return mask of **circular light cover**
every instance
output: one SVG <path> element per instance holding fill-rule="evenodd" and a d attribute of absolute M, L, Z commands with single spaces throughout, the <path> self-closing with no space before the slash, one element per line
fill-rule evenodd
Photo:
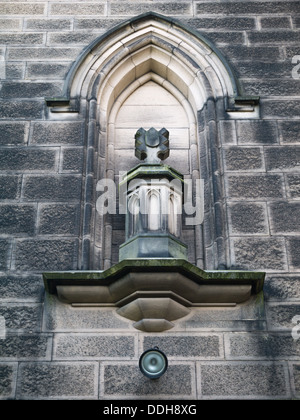
<path fill-rule="evenodd" d="M 156 379 L 163 375 L 167 369 L 168 365 L 168 361 L 166 355 L 156 347 L 145 351 L 141 356 L 139 362 L 139 366 L 142 373 L 147 377 L 151 379 Z"/>

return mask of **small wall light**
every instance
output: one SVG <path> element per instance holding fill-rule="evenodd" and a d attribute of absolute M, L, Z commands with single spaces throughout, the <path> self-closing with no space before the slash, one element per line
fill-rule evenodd
<path fill-rule="evenodd" d="M 151 379 L 156 379 L 163 375 L 166 371 L 168 366 L 168 360 L 165 354 L 156 347 L 154 347 L 145 351 L 141 356 L 139 360 L 139 367 L 142 373 L 147 377 Z"/>

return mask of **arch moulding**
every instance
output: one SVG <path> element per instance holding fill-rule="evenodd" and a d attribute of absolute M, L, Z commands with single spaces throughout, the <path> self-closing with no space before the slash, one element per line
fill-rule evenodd
<path fill-rule="evenodd" d="M 190 175 L 192 179 L 204 179 L 205 200 L 204 209 L 205 217 L 202 225 L 195 227 L 196 247 L 196 263 L 200 268 L 211 269 L 230 267 L 230 255 L 227 245 L 228 241 L 225 200 L 223 192 L 223 183 L 222 160 L 218 146 L 217 120 L 239 118 L 258 118 L 259 98 L 243 94 L 237 78 L 221 53 L 206 37 L 175 20 L 150 12 L 126 21 L 96 39 L 84 49 L 69 71 L 61 97 L 46 98 L 49 119 L 64 119 L 67 113 L 72 118 L 85 119 L 85 142 L 86 150 L 82 202 L 81 243 L 78 269 L 106 269 L 111 266 L 112 240 L 112 221 L 110 216 L 100 219 L 95 207 L 95 194 L 97 181 L 102 178 L 116 179 L 114 160 L 115 136 L 115 121 L 119 110 L 129 96 L 140 87 L 151 81 L 162 87 L 179 101 L 186 114 L 189 126 L 189 145 L 191 158 Z M 205 232 L 212 231 L 210 238 Z"/>

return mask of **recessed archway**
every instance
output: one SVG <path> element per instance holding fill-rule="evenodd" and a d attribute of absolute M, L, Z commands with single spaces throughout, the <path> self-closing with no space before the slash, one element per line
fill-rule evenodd
<path fill-rule="evenodd" d="M 217 119 L 233 118 L 243 111 L 244 117 L 248 111 L 255 115 L 256 98 L 243 97 L 238 82 L 222 54 L 203 36 L 172 19 L 152 13 L 147 13 L 125 22 L 97 39 L 84 50 L 69 72 L 62 97 L 50 104 L 66 106 L 65 110 L 77 111 L 86 119 L 86 147 L 85 182 L 83 186 L 81 263 L 81 269 L 97 269 L 108 268 L 114 261 L 113 244 L 118 245 L 113 237 L 113 229 L 122 223 L 122 217 L 110 215 L 101 218 L 95 208 L 96 198 L 91 193 L 99 179 L 107 178 L 117 181 L 120 168 L 117 163 L 119 134 L 125 129 L 121 122 L 129 102 L 141 98 L 140 91 L 150 85 L 160 92 L 161 97 L 168 97 L 180 111 L 180 120 L 185 122 L 180 126 L 186 137 L 177 137 L 174 131 L 174 143 L 180 151 L 187 144 L 188 177 L 195 181 L 201 177 L 204 181 L 205 216 L 202 224 L 193 227 L 193 233 L 187 232 L 192 243 L 190 259 L 201 268 L 213 269 L 230 265 L 230 254 L 227 248 L 227 231 L 225 198 L 223 192 L 222 164 L 218 146 Z M 164 126 L 162 114 L 157 121 L 154 116 L 159 114 L 154 104 L 149 102 L 152 109 L 151 125 L 159 129 Z M 122 154 L 123 169 L 130 170 L 133 156 Z M 141 125 L 138 115 L 129 128 L 136 131 Z"/>

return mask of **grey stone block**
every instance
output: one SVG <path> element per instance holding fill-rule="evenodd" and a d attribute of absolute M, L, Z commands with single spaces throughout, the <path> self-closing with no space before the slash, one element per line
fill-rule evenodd
<path fill-rule="evenodd" d="M 262 118 L 273 118 L 284 119 L 288 118 L 289 119 L 294 117 L 299 118 L 300 112 L 300 101 L 291 99 L 292 100 L 261 100 L 261 112 Z"/>
<path fill-rule="evenodd" d="M 105 12 L 105 5 L 104 3 L 84 2 L 85 3 L 80 2 L 76 3 L 67 4 L 63 3 L 56 3 L 50 4 L 50 8 L 49 15 L 70 15 L 74 16 L 81 15 L 93 15 L 91 16 L 99 15 L 103 15 Z"/>
<path fill-rule="evenodd" d="M 59 204 L 55 204 L 51 205 L 46 204 L 41 206 L 39 216 L 39 225 L 38 232 L 41 234 L 52 234 L 77 235 L 79 231 L 79 220 L 80 210 L 78 205 Z"/>
<path fill-rule="evenodd" d="M 10 31 L 11 30 L 18 30 L 22 29 L 22 20 L 20 19 L 0 19 L 0 25 L 2 30 Z"/>
<path fill-rule="evenodd" d="M 269 329 L 271 331 L 290 331 L 298 324 L 292 319 L 296 316 L 299 316 L 300 312 L 300 303 L 280 303 L 276 302 L 272 303 L 271 302 L 267 304 L 267 313 Z"/>
<path fill-rule="evenodd" d="M 72 360 L 108 359 L 113 358 L 120 360 L 123 359 L 129 359 L 135 356 L 135 340 L 134 336 L 118 335 L 117 334 L 113 335 L 89 333 L 91 334 L 59 334 L 55 336 L 54 345 L 54 359 L 59 360 L 67 359 Z"/>
<path fill-rule="evenodd" d="M 8 47 L 8 53 L 7 51 L 8 60 L 43 60 L 47 61 L 64 60 L 69 60 L 76 59 L 79 53 L 81 52 L 81 48 L 48 48 L 37 48 L 39 47 L 34 48 L 26 46 L 26 48 L 12 47 Z"/>
<path fill-rule="evenodd" d="M 74 307 L 68 304 L 64 304 L 59 301 L 55 295 L 45 294 L 45 307 L 43 319 L 43 331 L 70 332 L 105 331 L 105 332 L 110 331 L 115 333 L 119 331 L 132 330 L 137 331 L 132 326 L 132 321 L 129 321 L 117 315 L 115 308 L 85 307 L 86 308 Z"/>
<path fill-rule="evenodd" d="M 29 62 L 27 65 L 27 70 L 26 74 L 28 78 L 34 79 L 49 79 L 47 78 L 56 79 L 64 79 L 72 63 L 45 63 Z M 52 124 L 52 128 L 54 128 L 53 126 Z"/>
<path fill-rule="evenodd" d="M 263 170 L 263 159 L 262 150 L 257 147 L 241 147 L 233 146 L 224 150 L 226 167 L 228 171 L 251 170 Z"/>
<path fill-rule="evenodd" d="M 270 301 L 275 300 L 275 301 L 286 300 L 292 301 L 296 299 L 296 300 L 300 300 L 300 276 L 294 275 L 272 275 L 266 277 L 264 285 L 264 293 L 266 300 Z"/>
<path fill-rule="evenodd" d="M 0 200 L 11 199 L 18 199 L 20 195 L 22 177 L 20 176 L 9 175 L 5 176 L 6 175 L 0 175 Z"/>
<path fill-rule="evenodd" d="M 288 398 L 290 394 L 287 382 L 288 374 L 286 364 L 267 362 L 248 362 L 235 362 L 227 363 L 221 362 L 217 363 L 201 363 L 200 367 L 201 377 L 201 394 L 203 398 L 258 398 Z"/>
<path fill-rule="evenodd" d="M 294 394 L 296 398 L 300 398 L 300 364 L 298 363 L 293 363 L 292 366 L 292 374 L 293 380 L 292 385 L 293 383 L 293 388 Z"/>
<path fill-rule="evenodd" d="M 241 268 L 249 270 L 259 270 L 263 271 L 270 270 L 287 270 L 285 247 L 284 241 L 282 239 L 268 238 L 245 238 L 243 239 L 239 239 L 233 240 L 234 253 L 235 257 L 235 266 Z"/>
<path fill-rule="evenodd" d="M 290 333 L 281 333 L 274 334 L 262 333 L 234 333 L 224 337 L 225 338 L 226 358 L 233 359 L 281 359 L 285 358 L 292 359 L 299 359 L 300 355 L 300 343 L 293 339 Z"/>
<path fill-rule="evenodd" d="M 294 202 L 278 202 L 270 204 L 271 226 L 271 233 L 277 234 L 280 233 L 296 233 L 300 231 L 300 203 Z"/>
<path fill-rule="evenodd" d="M 246 61 L 252 61 L 254 60 L 258 62 L 262 60 L 265 61 L 274 62 L 275 59 L 279 60 L 285 58 L 281 55 L 279 47 L 267 46 L 258 46 L 240 45 L 238 46 L 227 46 L 222 48 L 222 51 L 226 57 L 230 58 L 231 61 L 237 61 L 241 60 Z"/>
<path fill-rule="evenodd" d="M 244 120 L 246 121 L 237 121 L 237 136 L 239 144 L 269 144 L 278 143 L 278 139 L 277 126 L 275 121 L 268 121 L 254 120 L 250 121 Z"/>
<path fill-rule="evenodd" d="M 214 43 L 218 46 L 234 45 L 238 45 L 245 44 L 245 33 L 241 31 L 228 31 L 224 32 L 222 31 L 218 32 L 214 31 L 207 31 L 206 36 Z"/>
<path fill-rule="evenodd" d="M 187 364 L 180 364 L 170 363 L 166 373 L 156 381 L 147 378 L 139 371 L 138 361 L 134 364 L 108 364 L 104 366 L 104 380 L 102 393 L 105 398 L 114 397 L 112 396 L 121 398 L 133 396 L 137 398 L 142 397 L 178 398 L 182 397 L 189 398 L 195 398 L 195 395 L 192 383 L 194 366 Z"/>
<path fill-rule="evenodd" d="M 262 29 L 275 29 L 275 30 L 279 28 L 291 28 L 291 20 L 289 17 L 283 16 L 277 17 L 271 16 L 273 17 L 262 17 L 260 18 L 260 22 Z"/>
<path fill-rule="evenodd" d="M 1 4 L 0 11 L 1 15 L 43 15 L 45 11 L 46 5 L 42 3 L 41 4 L 37 3 L 25 3 L 12 2 L 8 3 L 5 3 Z"/>
<path fill-rule="evenodd" d="M 17 119 L 41 119 L 43 112 L 43 103 L 38 101 L 31 100 L 23 101 L 10 101 L 4 100 L 6 101 L 0 101 L 0 119 L 6 119 L 10 120 Z"/>
<path fill-rule="evenodd" d="M 288 30 L 274 31 L 268 30 L 270 31 L 259 31 L 255 32 L 253 31 L 249 33 L 249 40 L 251 44 L 260 43 L 269 43 L 272 45 L 284 44 L 299 43 L 300 39 L 300 35 L 298 31 Z"/>
<path fill-rule="evenodd" d="M 231 223 L 230 227 L 233 234 L 268 234 L 268 226 L 267 215 L 265 206 L 261 204 L 251 203 L 234 203 L 230 205 L 230 211 Z"/>
<path fill-rule="evenodd" d="M 280 121 L 279 124 L 280 139 L 283 144 L 288 143 L 300 143 L 300 139 L 299 135 L 300 129 L 300 121 Z"/>
<path fill-rule="evenodd" d="M 17 172 L 31 171 L 35 170 L 44 171 L 52 171 L 56 169 L 56 162 L 58 150 L 49 149 L 49 150 L 44 149 L 32 148 L 8 148 L 0 150 L 0 163 L 2 170 L 12 171 Z"/>
<path fill-rule="evenodd" d="M 0 239 L 0 268 L 1 270 L 5 270 L 8 268 L 10 260 L 11 248 L 11 246 L 10 241 L 9 241 L 5 239 Z"/>
<path fill-rule="evenodd" d="M 261 174 L 259 175 L 240 175 L 234 176 L 232 175 L 228 176 L 228 186 L 229 194 L 230 198 L 243 198 L 255 200 L 270 198 L 283 198 L 283 183 L 281 175 L 267 175 Z"/>
<path fill-rule="evenodd" d="M 16 382 L 17 368 L 16 364 L 11 364 L 13 363 L 8 364 L 2 363 L 0 365 L 0 399 L 10 399 L 14 397 L 15 391 Z"/>
<path fill-rule="evenodd" d="M 99 18 L 75 18 L 74 21 L 74 26 L 75 30 L 89 29 L 106 30 L 116 26 L 120 23 L 124 21 L 124 19 L 112 18 L 113 19 L 102 17 L 104 18 L 97 19 Z"/>
<path fill-rule="evenodd" d="M 60 96 L 62 89 L 62 83 L 56 82 L 51 83 L 47 82 L 31 82 L 30 83 L 26 82 L 7 82 L 2 84 L 2 88 L 0 92 L 0 97 L 10 99 L 21 98 L 37 98 L 51 96 Z"/>
<path fill-rule="evenodd" d="M 286 80 L 281 78 L 274 77 L 269 79 L 263 78 L 259 80 L 243 80 L 242 84 L 245 91 L 250 95 L 255 95 L 259 94 L 262 96 L 297 96 L 298 89 L 297 80 L 291 79 Z M 259 77 L 259 75 L 256 76 Z"/>
<path fill-rule="evenodd" d="M 5 302 L 42 302 L 44 293 L 44 288 L 41 276 L 32 274 L 28 275 L 24 274 L 16 275 L 10 274 L 8 275 L 4 274 L 0 274 L 0 301 Z"/>
<path fill-rule="evenodd" d="M 190 2 L 167 2 L 151 2 L 151 4 L 145 2 L 135 3 L 131 4 L 129 9 L 128 4 L 118 3 L 119 4 L 113 3 L 111 5 L 111 15 L 124 15 L 126 16 L 131 15 L 136 15 L 144 13 L 151 11 L 163 14 L 168 16 L 169 15 L 173 16 L 180 15 L 192 15 L 192 8 Z"/>
<path fill-rule="evenodd" d="M 241 17 L 237 16 L 235 17 L 211 17 L 199 18 L 181 19 L 181 21 L 192 27 L 196 29 L 213 29 L 218 31 L 231 30 L 250 30 L 256 28 L 255 19 L 252 17 Z"/>
<path fill-rule="evenodd" d="M 30 143 L 42 145 L 43 144 L 56 144 L 63 145 L 67 144 L 78 145 L 83 145 L 83 138 L 82 140 L 83 133 L 83 124 L 80 122 L 33 122 L 32 134 L 31 138 Z"/>
<path fill-rule="evenodd" d="M 214 359 L 223 358 L 223 349 L 222 336 L 215 334 L 201 334 L 195 335 L 179 334 L 181 335 L 155 336 L 145 336 L 143 344 L 144 350 L 157 346 L 169 357 L 188 359 L 195 358 Z"/>
<path fill-rule="evenodd" d="M 261 295 L 250 298 L 247 302 L 239 304 L 235 306 L 221 307 L 209 307 L 193 308 L 190 315 L 185 320 L 176 322 L 181 331 L 251 331 L 264 330 L 266 327 L 264 305 L 262 293 Z"/>
<path fill-rule="evenodd" d="M 0 218 L 1 222 L 0 229 L 0 233 L 19 235 L 25 234 L 29 235 L 33 235 L 35 231 L 36 214 L 36 210 L 34 206 L 21 204 L 0 204 Z"/>
<path fill-rule="evenodd" d="M 300 238 L 290 238 L 292 239 L 287 239 L 287 247 L 289 255 L 289 260 L 291 267 L 291 269 L 296 269 L 296 270 L 300 268 Z"/>
<path fill-rule="evenodd" d="M 87 45 L 95 39 L 95 34 L 91 33 L 79 32 L 64 32 L 58 33 L 54 32 L 49 34 L 49 45 L 83 45 Z"/>
<path fill-rule="evenodd" d="M 50 176 L 46 175 L 44 176 L 30 176 L 26 177 L 25 181 L 24 190 L 24 198 L 27 200 L 42 200 L 51 202 L 52 201 L 61 201 L 63 202 L 71 200 L 79 200 L 81 192 L 81 177 L 74 175 L 64 175 Z"/>
<path fill-rule="evenodd" d="M 32 45 L 43 45 L 44 43 L 44 38 L 43 34 L 37 33 L 0 33 L 0 44 L 9 45 L 11 46 L 16 45 L 25 45 L 23 46 Z"/>
<path fill-rule="evenodd" d="M 4 146 L 5 145 L 23 145 L 26 143 L 28 134 L 28 126 L 26 123 L 20 122 L 1 122 L 0 125 L 0 144 Z"/>
<path fill-rule="evenodd" d="M 52 336 L 44 334 L 32 334 L 28 335 L 7 335 L 5 339 L 0 341 L 0 360 L 4 361 L 8 361 L 35 360 L 37 359 L 42 360 L 51 360 L 52 342 Z"/>
<path fill-rule="evenodd" d="M 97 398 L 98 392 L 97 378 L 98 370 L 98 363 L 75 362 L 71 363 L 64 362 L 52 363 L 45 362 L 39 363 L 27 363 L 23 362 L 20 366 L 18 381 L 18 399 L 93 399 Z"/>
<path fill-rule="evenodd" d="M 292 174 L 293 175 L 288 174 L 286 177 L 288 189 L 288 196 L 292 198 L 299 198 L 300 194 L 300 174 L 296 175 Z"/>
<path fill-rule="evenodd" d="M 236 144 L 237 140 L 235 124 L 235 121 L 220 121 L 219 123 L 221 138 L 221 142 L 224 144 Z"/>
<path fill-rule="evenodd" d="M 28 332 L 40 332 L 42 309 L 41 304 L 37 304 L 11 303 L 7 302 L 0 304 L 0 314 L 5 320 L 5 324 L 7 333 Z"/>
<path fill-rule="evenodd" d="M 63 148 L 62 151 L 62 172 L 65 172 L 82 173 L 84 152 L 82 148 L 76 147 L 78 148 Z"/>
<path fill-rule="evenodd" d="M 77 260 L 78 244 L 77 240 L 71 239 L 63 239 L 58 238 L 54 239 L 42 239 L 22 240 L 18 240 L 16 246 L 16 260 L 15 265 L 17 270 L 30 271 L 44 271 L 67 270 L 73 270 L 77 268 Z"/>
<path fill-rule="evenodd" d="M 256 15 L 261 14 L 270 14 L 287 13 L 289 14 L 293 12 L 296 13 L 299 9 L 299 2 L 286 3 L 285 1 L 284 3 L 277 1 L 269 1 L 265 2 L 259 1 L 254 2 L 246 1 L 241 3 L 242 2 L 218 3 L 212 2 L 196 3 L 196 13 L 203 14 L 218 14 L 225 15 L 252 14 Z"/>
<path fill-rule="evenodd" d="M 39 19 L 35 18 L 37 19 L 26 19 L 25 23 L 27 29 L 44 31 L 63 30 L 71 30 L 71 26 L 72 24 L 71 19 L 50 19 L 52 18 L 44 19 Z"/>
<path fill-rule="evenodd" d="M 272 147 L 265 149 L 266 168 L 268 171 L 275 170 L 280 170 L 284 171 L 287 170 L 300 171 L 300 146 L 279 146 L 277 147 Z"/>

